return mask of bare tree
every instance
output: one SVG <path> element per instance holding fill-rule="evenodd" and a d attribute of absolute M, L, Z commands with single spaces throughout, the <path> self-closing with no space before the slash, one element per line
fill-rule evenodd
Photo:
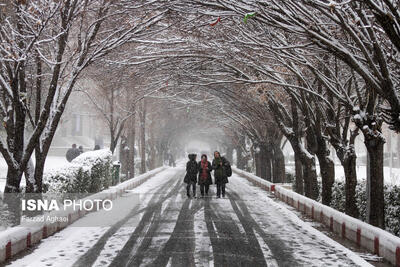
<path fill-rule="evenodd" d="M 12 4 L 13 13 L 2 14 L 0 51 L 1 55 L 0 75 L 1 95 L 1 112 L 4 119 L 6 131 L 6 141 L 0 140 L 0 150 L 8 165 L 7 182 L 5 192 L 18 192 L 22 174 L 25 169 L 34 150 L 36 151 L 35 180 L 30 182 L 36 185 L 30 187 L 41 193 L 42 187 L 41 180 L 45 160 L 60 119 L 70 95 L 82 71 L 93 62 L 130 40 L 135 36 L 143 36 L 143 33 L 150 34 L 149 26 L 154 25 L 161 19 L 165 11 L 155 11 L 151 17 L 144 18 L 140 21 L 133 21 L 131 14 L 140 6 L 130 5 L 131 9 L 121 9 L 125 3 L 124 1 L 83 1 L 70 0 L 61 2 L 47 1 L 19 1 Z M 31 74 L 36 77 L 35 82 L 36 99 L 32 110 L 28 105 L 29 92 L 26 77 Z M 25 143 L 24 138 L 28 126 L 31 130 L 31 134 Z M 104 23 L 114 21 L 110 24 Z"/>

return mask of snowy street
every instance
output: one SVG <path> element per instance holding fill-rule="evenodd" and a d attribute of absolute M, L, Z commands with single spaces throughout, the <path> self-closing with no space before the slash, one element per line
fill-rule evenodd
<path fill-rule="evenodd" d="M 316 0 L 222 0 L 214 1 L 192 0 L 61 0 L 0 0 L 0 266 L 33 267 L 44 266 L 116 266 L 228 266 L 349 266 L 400 267 L 400 0 L 381 1 L 367 0 L 338 1 Z M 210 193 L 204 197 L 199 193 L 210 186 Z"/>
<path fill-rule="evenodd" d="M 179 167 L 165 170 L 135 189 L 125 193 L 122 197 L 114 201 L 114 210 L 109 212 L 100 211 L 86 216 L 60 232 L 44 240 L 29 254 L 12 262 L 9 266 L 145 266 L 316 266 L 369 266 L 366 262 L 355 254 L 324 235 L 299 219 L 296 215 L 277 202 L 264 191 L 254 186 L 244 179 L 234 174 L 227 185 L 227 196 L 223 199 L 215 199 L 215 187 L 211 186 L 211 197 L 204 199 L 188 199 L 183 181 L 184 169 Z"/>

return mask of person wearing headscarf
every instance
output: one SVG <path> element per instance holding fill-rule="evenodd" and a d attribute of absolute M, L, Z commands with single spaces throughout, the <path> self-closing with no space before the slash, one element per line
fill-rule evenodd
<path fill-rule="evenodd" d="M 208 196 L 209 188 L 210 184 L 212 184 L 211 172 L 212 170 L 212 164 L 207 160 L 207 156 L 208 155 L 204 154 L 201 156 L 201 160 L 198 164 L 198 168 L 199 172 L 198 177 L 198 183 L 200 187 L 201 196 L 204 197 L 205 195 Z"/>
<path fill-rule="evenodd" d="M 186 165 L 186 174 L 184 180 L 184 181 L 187 185 L 186 187 L 187 191 L 187 195 L 190 199 L 191 196 L 190 193 L 190 189 L 192 186 L 193 196 L 194 197 L 196 197 L 196 187 L 198 170 L 198 166 L 196 160 L 196 154 L 189 154 L 188 156 L 189 160 Z"/>
<path fill-rule="evenodd" d="M 217 186 L 217 198 L 220 198 L 222 193 L 222 197 L 225 197 L 225 186 L 227 182 L 228 184 L 228 177 L 226 172 L 226 168 L 229 163 L 223 156 L 222 158 L 220 154 L 217 150 L 214 153 L 214 158 L 212 164 L 212 168 L 214 171 L 215 183 Z"/>

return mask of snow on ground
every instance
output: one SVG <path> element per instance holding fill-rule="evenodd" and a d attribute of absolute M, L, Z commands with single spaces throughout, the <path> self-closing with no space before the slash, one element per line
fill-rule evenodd
<path fill-rule="evenodd" d="M 64 166 L 69 163 L 66 159 L 65 157 L 50 156 L 46 159 L 45 166 L 45 172 L 50 172 L 50 171 L 58 169 Z M 0 157 L 0 191 L 1 193 L 4 189 L 6 183 L 7 169 L 7 165 L 4 159 L 5 158 Z M 21 185 L 25 186 L 25 178 L 23 177 L 21 181 Z"/>
<path fill-rule="evenodd" d="M 113 202 L 115 208 L 111 212 L 101 211 L 89 214 L 69 227 L 41 242 L 32 253 L 11 263 L 10 266 L 136 266 L 142 265 L 165 266 L 254 266 L 368 266 L 370 265 L 354 253 L 329 238 L 298 218 L 295 214 L 269 197 L 266 192 L 234 174 L 227 185 L 227 196 L 222 199 L 215 199 L 215 185 L 210 189 L 211 196 L 204 199 L 187 199 L 183 181 L 184 167 L 170 168 L 157 175 L 137 188 L 128 191 L 120 198 Z"/>
<path fill-rule="evenodd" d="M 388 167 L 384 167 L 384 178 L 385 184 L 392 185 L 396 185 L 400 186 L 400 168 L 392 168 L 392 172 L 390 172 L 390 168 Z M 338 181 L 344 181 L 345 179 L 343 167 L 340 165 L 336 165 L 335 168 L 335 179 Z M 357 178 L 359 181 L 364 180 L 366 180 L 366 166 L 357 166 Z M 286 166 L 286 171 L 292 173 L 296 172 L 295 171 L 294 166 L 292 165 Z M 317 167 L 317 172 L 320 177 L 319 166 L 317 166 Z"/>
<path fill-rule="evenodd" d="M 273 255 L 270 248 L 269 248 L 267 244 L 257 232 L 255 231 L 254 233 L 261 248 L 265 259 L 267 264 L 267 266 L 273 267 L 277 267 L 279 266 L 277 262 L 273 257 Z"/>
<path fill-rule="evenodd" d="M 204 207 L 199 210 L 199 211 L 195 213 L 194 220 L 195 244 L 195 262 L 196 266 L 214 266 L 214 262 L 211 243 L 210 237 L 207 235 L 204 236 L 203 233 L 207 231 L 207 227 L 206 223 L 204 219 Z"/>
<path fill-rule="evenodd" d="M 289 210 L 282 205 L 277 203 L 267 196 L 266 192 L 259 188 L 250 185 L 248 181 L 238 177 L 234 174 L 229 184 L 228 191 L 234 190 L 234 193 L 240 192 L 239 197 L 245 200 L 249 210 L 255 211 L 250 213 L 264 230 L 269 234 L 276 237 L 285 242 L 287 249 L 293 250 L 292 256 L 304 265 L 315 266 L 337 266 L 343 264 L 341 261 L 346 258 L 361 266 L 368 266 L 368 264 L 356 254 L 331 239 L 302 220 Z"/>
<path fill-rule="evenodd" d="M 37 267 L 44 266 L 58 266 L 62 267 L 67 266 L 72 266 L 76 260 L 86 252 L 108 232 L 116 223 L 124 220 L 127 215 L 146 207 L 151 196 L 151 191 L 169 179 L 175 174 L 178 168 L 168 170 L 158 174 L 140 186 L 126 193 L 123 197 L 113 200 L 113 209 L 110 211 L 101 210 L 97 212 L 88 214 L 65 229 L 46 239 L 40 243 L 33 253 L 26 256 L 11 263 L 10 266 L 16 266 L 20 267 L 27 266 L 33 266 Z M 104 266 L 105 262 L 110 262 L 110 257 L 115 254 L 118 249 L 125 244 L 133 230 L 136 228 L 143 214 L 138 213 L 129 218 L 122 228 L 118 229 L 106 243 L 94 266 Z"/>

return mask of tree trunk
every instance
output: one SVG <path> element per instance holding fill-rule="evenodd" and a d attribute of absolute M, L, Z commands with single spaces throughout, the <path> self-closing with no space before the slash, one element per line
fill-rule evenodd
<path fill-rule="evenodd" d="M 260 154 L 259 152 L 255 152 L 254 154 L 255 158 L 254 158 L 256 170 L 256 176 L 261 177 L 261 168 L 260 164 L 261 166 L 260 159 Z"/>
<path fill-rule="evenodd" d="M 332 188 L 334 183 L 335 175 L 335 169 L 334 162 L 330 159 L 326 153 L 317 153 L 318 160 L 319 160 L 321 176 L 322 180 L 322 191 L 321 196 L 322 200 L 322 204 L 329 206 L 330 206 L 332 198 Z"/>
<path fill-rule="evenodd" d="M 241 150 L 239 146 L 236 146 L 234 149 L 234 150 L 236 154 L 236 163 L 235 161 L 236 166 L 238 169 L 242 169 L 242 157 L 243 159 L 241 152 Z M 241 168 L 238 167 L 240 166 Z"/>
<path fill-rule="evenodd" d="M 47 154 L 47 152 L 45 155 L 41 154 L 42 155 L 36 155 L 35 153 L 35 181 L 37 186 L 37 190 L 36 193 L 41 193 L 43 190 L 43 186 L 42 184 L 44 171 L 44 167 Z"/>
<path fill-rule="evenodd" d="M 316 166 L 314 157 L 307 155 L 301 155 L 301 160 L 303 164 L 303 172 L 304 186 L 305 196 L 315 200 L 318 198 L 319 194 L 317 177 L 316 170 Z"/>
<path fill-rule="evenodd" d="M 8 214 L 6 218 L 8 226 L 15 226 L 20 224 L 21 216 L 21 207 L 20 209 L 21 201 L 21 196 L 19 192 L 19 186 L 22 174 L 20 170 L 8 167 L 7 174 L 6 186 L 4 190 L 3 200 L 6 205 L 5 207 Z"/>
<path fill-rule="evenodd" d="M 37 187 L 37 192 L 40 193 L 43 191 L 43 185 L 42 185 L 44 170 L 45 163 L 55 132 L 57 127 L 53 126 L 51 130 L 48 133 L 47 138 L 43 141 L 42 148 L 38 147 L 35 151 L 35 180 Z M 58 125 L 59 118 L 58 116 L 58 120 L 56 117 L 55 120 L 57 120 L 56 126 L 57 125 Z"/>
<path fill-rule="evenodd" d="M 6 185 L 4 189 L 4 193 L 19 193 L 20 191 L 20 187 L 19 189 L 21 179 L 22 177 L 22 173 L 20 170 L 12 168 L 13 167 L 8 166 L 6 182 Z"/>
<path fill-rule="evenodd" d="M 245 166 L 245 164 L 243 154 L 242 148 L 239 146 L 238 146 L 234 149 L 236 150 L 237 160 L 236 164 L 238 169 L 244 170 Z"/>
<path fill-rule="evenodd" d="M 32 161 L 32 159 L 30 159 L 27 166 L 26 170 L 24 171 L 26 183 L 25 193 L 33 193 L 37 191 L 37 186 L 36 184 L 34 172 L 35 172 L 35 167 Z"/>
<path fill-rule="evenodd" d="M 146 118 L 146 102 L 144 98 L 142 105 L 142 108 L 140 116 L 140 132 L 141 152 L 141 174 L 142 174 L 146 172 L 146 138 L 145 134 L 146 124 L 145 126 Z"/>
<path fill-rule="evenodd" d="M 345 213 L 355 218 L 359 218 L 359 211 L 357 206 L 356 195 L 357 178 L 356 167 L 356 162 L 357 156 L 355 152 L 354 144 L 357 137 L 360 131 L 357 129 L 353 131 L 350 130 L 350 136 L 348 139 L 348 128 L 350 121 L 349 117 L 345 122 L 343 128 L 343 132 L 344 133 L 340 134 L 339 126 L 335 127 L 328 128 L 327 131 L 330 136 L 330 142 L 335 149 L 337 157 L 338 157 L 344 170 L 345 180 Z M 338 126 L 338 121 L 336 123 Z"/>
<path fill-rule="evenodd" d="M 330 157 L 330 152 L 328 148 L 327 143 L 324 137 L 319 133 L 317 136 L 317 146 L 316 155 L 318 158 L 319 163 L 322 182 L 322 188 L 321 193 L 322 203 L 325 205 L 330 206 L 332 198 L 332 188 L 334 183 L 335 177 L 335 166 L 333 161 Z"/>
<path fill-rule="evenodd" d="M 259 159 L 260 173 L 260 177 L 264 179 L 268 178 L 267 177 L 268 160 L 267 157 L 267 149 L 265 144 L 261 144 L 260 147 Z"/>
<path fill-rule="evenodd" d="M 121 173 L 126 175 L 126 178 L 130 178 L 128 176 L 129 169 L 128 167 L 130 159 L 129 158 L 129 154 L 130 148 L 127 143 L 127 138 L 124 136 L 121 137 L 119 156 L 121 164 Z"/>
<path fill-rule="evenodd" d="M 111 142 L 110 143 L 110 150 L 112 153 L 113 155 L 114 153 L 114 152 L 117 146 L 117 140 L 112 138 Z"/>
<path fill-rule="evenodd" d="M 115 142 L 116 138 L 115 139 L 116 132 L 115 134 L 116 125 L 114 125 L 114 103 L 115 103 L 114 98 L 114 91 L 112 90 L 110 90 L 110 96 L 111 94 L 110 101 L 110 121 L 109 125 L 110 137 L 111 138 L 110 143 L 110 149 L 113 155 L 114 153 L 114 151 L 117 145 Z"/>
<path fill-rule="evenodd" d="M 35 57 L 36 65 L 36 81 L 35 88 L 36 86 L 36 91 L 35 98 L 36 96 L 35 105 L 35 121 L 36 125 L 39 122 L 40 118 L 40 114 L 42 106 L 42 63 L 39 54 L 36 54 L 36 59 Z M 43 190 L 42 183 L 42 179 L 37 179 L 36 172 L 36 167 L 35 165 L 33 172 L 33 178 L 35 181 L 35 185 L 30 182 L 31 179 L 26 179 L 26 186 L 27 184 L 26 192 L 29 193 L 34 193 L 35 191 L 40 194 Z M 40 142 L 38 142 L 35 147 L 34 154 L 35 152 L 35 158 L 40 156 Z M 30 164 L 32 163 L 30 159 Z"/>
<path fill-rule="evenodd" d="M 400 134 L 398 134 L 397 137 L 397 147 L 396 154 L 395 154 L 397 157 L 397 161 L 395 167 L 400 168 Z"/>
<path fill-rule="evenodd" d="M 156 168 L 163 166 L 163 156 L 165 152 L 165 151 L 161 145 L 159 145 L 158 148 L 157 152 L 158 150 L 158 152 L 156 156 L 157 157 L 157 161 Z"/>
<path fill-rule="evenodd" d="M 237 168 L 241 169 L 242 170 L 246 170 L 247 166 L 247 157 L 246 157 L 243 155 L 245 151 L 244 150 L 245 146 L 246 148 L 246 141 L 244 136 L 242 135 L 241 134 L 238 138 L 238 143 L 235 149 L 236 149 L 237 159 Z"/>
<path fill-rule="evenodd" d="M 150 147 L 149 164 L 149 169 L 151 170 L 155 169 L 157 164 L 156 147 L 154 144 L 150 144 L 149 147 Z"/>
<path fill-rule="evenodd" d="M 130 123 L 128 128 L 127 141 L 129 148 L 130 148 L 129 153 L 128 169 L 130 177 L 128 178 L 131 178 L 135 176 L 135 138 L 136 134 L 135 123 L 135 115 L 133 115 L 130 119 Z"/>
<path fill-rule="evenodd" d="M 227 147 L 226 154 L 226 158 L 232 165 L 233 161 L 233 148 L 230 144 Z"/>
<path fill-rule="evenodd" d="M 15 122 L 15 126 L 9 125 L 11 126 L 6 125 L 7 137 L 7 143 L 9 148 L 12 148 L 12 151 L 10 151 L 14 156 L 14 160 L 19 164 L 19 168 L 15 169 L 12 165 L 8 164 L 8 167 L 6 181 L 6 185 L 3 193 L 20 193 L 20 184 L 22 177 L 22 175 L 25 170 L 26 166 L 21 167 L 22 156 L 24 151 L 24 142 L 23 133 L 24 131 L 23 122 L 18 121 L 19 120 L 23 119 L 18 116 L 18 111 L 17 113 L 14 119 L 18 122 Z M 22 131 L 22 136 L 20 135 Z M 12 135 L 15 133 L 15 136 Z"/>
<path fill-rule="evenodd" d="M 295 192 L 296 192 L 303 195 L 304 193 L 304 185 L 303 172 L 303 168 L 299 153 L 294 152 L 295 164 L 295 187 L 296 185 Z"/>
<path fill-rule="evenodd" d="M 20 225 L 21 221 L 21 194 L 19 193 L 5 193 L 3 197 L 3 201 L 5 205 L 1 204 L 3 205 L 0 205 L 1 210 L 0 210 L 3 214 L 7 214 L 7 216 L 2 216 L 5 221 L 6 225 L 11 227 Z M 0 197 L 0 201 L 1 203 L 1 198 Z"/>
<path fill-rule="evenodd" d="M 370 206 L 369 223 L 375 226 L 385 229 L 385 219 L 384 210 L 385 206 L 384 199 L 384 181 L 383 162 L 384 140 L 381 136 L 377 136 L 368 134 L 364 134 L 365 141 L 365 145 L 369 154 L 370 159 L 370 163 L 369 168 L 371 180 L 370 181 Z"/>
<path fill-rule="evenodd" d="M 342 161 L 342 165 L 344 169 L 345 179 L 346 184 L 345 185 L 345 213 L 353 217 L 358 218 L 359 218 L 359 212 L 358 208 L 356 204 L 357 203 L 356 196 L 357 177 L 356 168 L 356 157 L 354 153 L 354 156 L 349 155 Z"/>
<path fill-rule="evenodd" d="M 286 179 L 285 175 L 285 160 L 283 152 L 280 146 L 280 143 L 277 142 L 273 142 L 273 182 L 276 183 L 281 183 L 285 182 Z"/>
<path fill-rule="evenodd" d="M 271 146 L 268 145 L 266 148 L 265 166 L 266 172 L 266 180 L 272 182 L 272 170 L 273 154 Z"/>
<path fill-rule="evenodd" d="M 316 170 L 315 159 L 304 147 L 300 141 L 300 139 L 294 136 L 289 136 L 287 137 L 290 142 L 295 153 L 296 169 L 296 186 L 301 180 L 297 181 L 297 177 L 299 174 L 303 178 L 304 186 L 304 194 L 305 196 L 315 200 L 318 198 L 319 194 L 317 176 Z M 297 187 L 296 190 L 300 190 Z M 298 166 L 301 165 L 301 168 Z"/>

